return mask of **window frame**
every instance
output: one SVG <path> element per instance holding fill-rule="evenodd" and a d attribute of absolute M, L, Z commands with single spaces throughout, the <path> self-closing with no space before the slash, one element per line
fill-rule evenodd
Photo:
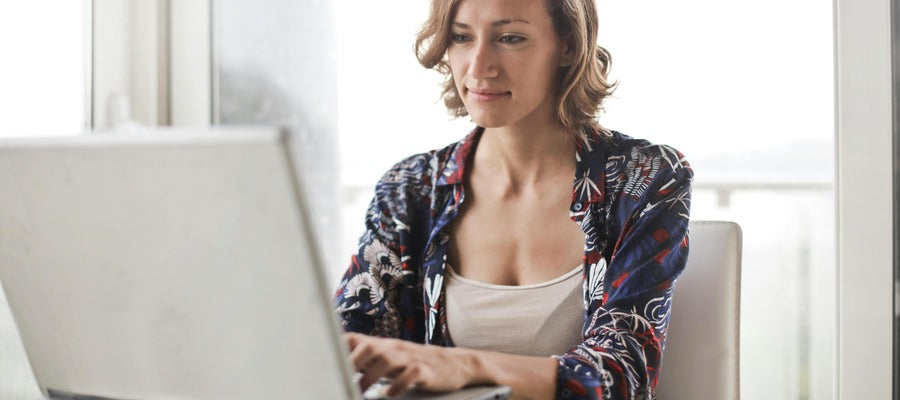
<path fill-rule="evenodd" d="M 893 209 L 892 150 L 893 118 L 891 60 L 891 0 L 835 0 L 835 112 L 837 235 L 838 240 L 837 253 L 837 335 L 835 392 L 837 399 L 854 399 L 863 394 L 869 398 L 889 398 L 892 394 L 892 375 L 893 351 L 884 351 L 893 347 Z"/>

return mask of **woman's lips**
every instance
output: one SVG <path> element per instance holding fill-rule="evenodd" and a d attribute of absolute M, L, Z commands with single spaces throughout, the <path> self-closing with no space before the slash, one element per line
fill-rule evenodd
<path fill-rule="evenodd" d="M 492 101 L 507 97 L 512 93 L 508 92 L 499 91 L 479 90 L 475 90 L 469 89 L 468 93 L 470 97 L 477 101 Z"/>

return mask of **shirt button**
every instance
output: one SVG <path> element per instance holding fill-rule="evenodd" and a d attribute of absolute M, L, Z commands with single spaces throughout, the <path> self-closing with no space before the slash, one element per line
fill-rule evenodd
<path fill-rule="evenodd" d="M 575 203 L 573 207 L 575 211 L 581 211 L 583 207 L 584 206 L 580 203 Z"/>

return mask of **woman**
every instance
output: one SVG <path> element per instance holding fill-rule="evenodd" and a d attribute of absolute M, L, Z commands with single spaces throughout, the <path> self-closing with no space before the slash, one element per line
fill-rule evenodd
<path fill-rule="evenodd" d="M 691 169 L 678 151 L 603 129 L 595 122 L 602 102 L 614 86 L 607 82 L 608 54 L 596 45 L 597 19 L 594 0 L 433 0 L 431 14 L 418 37 L 417 52 L 421 64 L 448 75 L 443 97 L 452 114 L 469 116 L 478 126 L 460 142 L 400 161 L 378 181 L 357 255 L 342 280 L 335 299 L 355 368 L 363 373 L 363 389 L 382 377 L 391 378 L 390 395 L 415 387 L 442 392 L 481 382 L 510 386 L 515 398 L 652 398 L 660 366 L 674 281 L 686 262 Z"/>

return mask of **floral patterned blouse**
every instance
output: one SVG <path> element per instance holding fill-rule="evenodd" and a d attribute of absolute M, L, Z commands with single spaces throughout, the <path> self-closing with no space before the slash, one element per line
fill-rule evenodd
<path fill-rule="evenodd" d="M 584 311 L 583 342 L 555 358 L 558 362 L 556 393 L 558 399 L 652 399 L 661 364 L 675 280 L 684 267 L 688 253 L 688 230 L 692 169 L 681 153 L 671 147 L 653 144 L 613 131 L 610 136 L 591 129 L 577 147 L 570 217 L 581 226 L 586 235 L 583 263 Z M 441 346 L 453 346 L 446 324 L 444 289 L 445 263 L 449 239 L 449 225 L 465 200 L 464 169 L 474 153 L 484 128 L 476 128 L 462 140 L 442 149 L 416 155 L 396 163 L 379 181 L 365 219 L 366 230 L 334 297 L 337 310 L 344 330 Z"/>

